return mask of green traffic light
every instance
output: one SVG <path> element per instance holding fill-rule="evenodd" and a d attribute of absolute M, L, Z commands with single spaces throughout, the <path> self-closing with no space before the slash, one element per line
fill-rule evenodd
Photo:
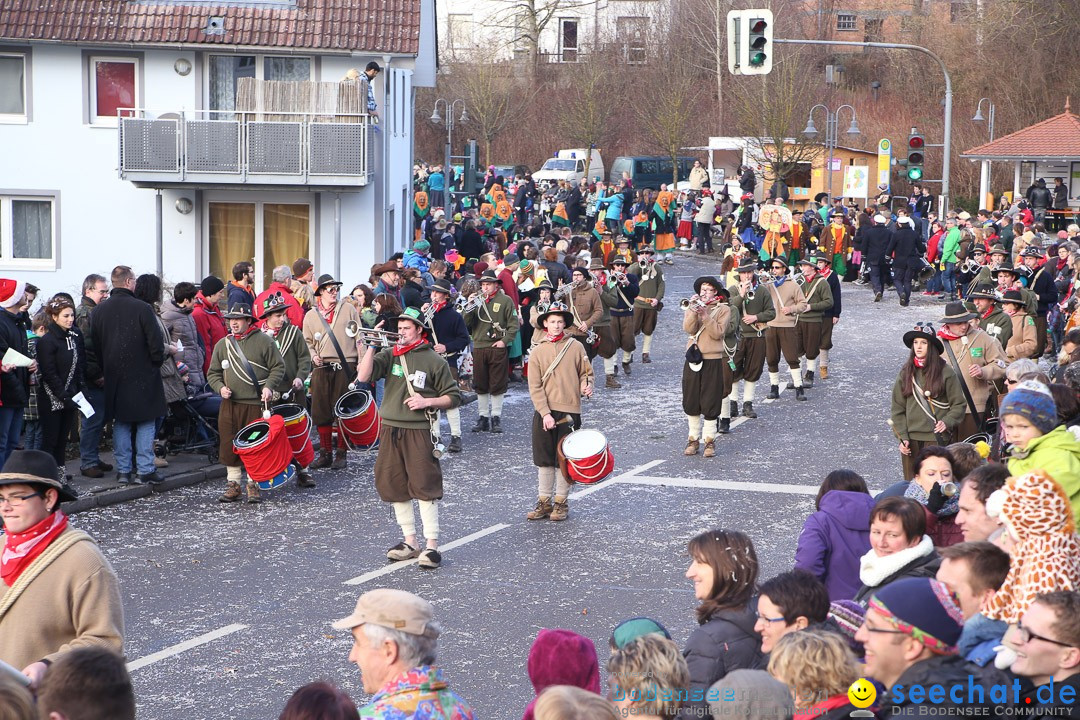
<path fill-rule="evenodd" d="M 923 169 L 920 167 L 910 167 L 907 172 L 907 176 L 909 180 L 920 180 L 923 176 Z"/>
<path fill-rule="evenodd" d="M 751 66 L 761 66 L 765 64 L 766 58 L 766 54 L 763 52 L 757 52 L 750 55 L 749 61 Z"/>

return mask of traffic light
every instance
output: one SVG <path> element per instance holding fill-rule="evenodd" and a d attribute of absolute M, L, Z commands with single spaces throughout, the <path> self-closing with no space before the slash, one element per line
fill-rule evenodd
<path fill-rule="evenodd" d="M 772 69 L 773 13 L 769 9 L 751 9 L 749 10 L 733 10 L 728 13 L 728 50 L 729 72 L 738 75 L 755 75 L 768 74 Z"/>
<path fill-rule="evenodd" d="M 478 145 L 477 141 L 471 139 L 466 142 L 465 154 L 466 158 L 463 164 L 463 172 L 462 191 L 471 194 L 476 193 L 478 186 L 482 186 L 482 177 L 479 170 L 478 161 Z"/>
<path fill-rule="evenodd" d="M 922 179 L 923 175 L 923 166 L 925 158 L 925 141 L 924 136 L 917 132 L 916 128 L 912 128 L 908 141 L 907 166 L 907 178 L 911 181 L 917 181 Z"/>

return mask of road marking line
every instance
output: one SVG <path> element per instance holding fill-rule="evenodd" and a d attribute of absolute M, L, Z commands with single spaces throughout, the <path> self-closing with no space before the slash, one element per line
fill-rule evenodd
<path fill-rule="evenodd" d="M 582 489 L 568 495 L 568 499 L 577 499 L 601 490 L 622 479 L 635 477 L 638 473 L 646 471 L 664 462 L 662 458 L 638 466 L 619 475 L 592 485 L 587 486 Z"/>
<path fill-rule="evenodd" d="M 632 477 L 616 480 L 621 484 L 632 484 L 654 486 L 667 486 L 724 490 L 734 490 L 754 492 L 785 493 L 815 496 L 818 492 L 818 487 L 773 483 L 761 483 L 719 480 L 711 480 L 637 475 Z"/>
<path fill-rule="evenodd" d="M 781 382 L 778 387 L 779 387 L 779 393 L 782 394 L 788 387 L 788 382 Z M 777 400 L 765 398 L 761 403 L 768 404 L 777 402 Z"/>
<path fill-rule="evenodd" d="M 384 576 L 402 568 L 418 564 L 418 558 L 405 561 L 396 562 L 374 571 L 370 572 L 343 582 L 347 585 L 359 585 L 376 578 Z M 511 526 L 506 523 L 500 523 L 439 546 L 440 551 L 452 550 L 468 543 L 498 532 Z"/>
<path fill-rule="evenodd" d="M 131 672 L 159 661 L 179 654 L 241 630 L 247 629 L 249 625 L 239 624 L 231 624 L 172 646 L 130 662 L 127 666 L 128 671 Z"/>
<path fill-rule="evenodd" d="M 739 416 L 739 417 L 732 419 L 729 426 L 729 429 L 733 429 L 746 422 L 748 418 L 744 416 Z"/>

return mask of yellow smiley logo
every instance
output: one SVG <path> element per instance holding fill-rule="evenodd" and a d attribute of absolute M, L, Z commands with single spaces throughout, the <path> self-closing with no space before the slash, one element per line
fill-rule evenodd
<path fill-rule="evenodd" d="M 849 687 L 848 696 L 850 703 L 857 708 L 866 708 L 873 704 L 876 698 L 876 688 L 872 683 L 864 678 L 860 678 Z"/>

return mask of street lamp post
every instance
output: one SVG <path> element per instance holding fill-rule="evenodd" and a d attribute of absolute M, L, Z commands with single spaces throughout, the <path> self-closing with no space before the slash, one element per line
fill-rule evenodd
<path fill-rule="evenodd" d="M 845 133 L 849 135 L 862 135 L 857 125 L 856 114 L 854 107 L 848 104 L 842 105 L 833 111 L 823 104 L 817 104 L 810 109 L 807 125 L 802 134 L 812 138 L 816 136 L 818 132 L 813 120 L 814 111 L 820 108 L 826 113 L 825 140 L 825 146 L 828 151 L 826 170 L 828 174 L 827 187 L 830 203 L 833 198 L 833 171 L 832 167 L 834 154 L 838 141 L 838 131 L 839 119 L 841 111 L 846 108 L 851 111 L 851 124 Z"/>
<path fill-rule="evenodd" d="M 977 105 L 976 112 L 972 119 L 973 122 L 978 122 L 987 121 L 990 142 L 994 141 L 994 127 L 996 106 L 989 98 L 985 97 L 979 100 Z M 980 177 L 980 206 L 984 203 L 989 193 L 991 178 L 991 160 L 983 160 L 981 164 Z M 988 113 L 987 118 L 983 116 L 981 108 L 984 101 L 988 104 Z"/>
<path fill-rule="evenodd" d="M 455 109 L 460 102 L 461 110 L 459 121 L 463 123 L 469 120 L 463 99 L 447 100 L 439 97 L 435 102 L 430 121 L 437 125 L 443 123 L 443 119 L 439 113 L 439 104 L 442 103 L 446 116 L 445 122 L 447 130 L 447 136 L 444 154 L 445 158 L 443 175 L 445 189 L 444 193 L 447 198 L 452 198 L 452 187 L 450 181 L 453 172 L 451 162 L 452 134 L 455 122 L 454 117 Z"/>

